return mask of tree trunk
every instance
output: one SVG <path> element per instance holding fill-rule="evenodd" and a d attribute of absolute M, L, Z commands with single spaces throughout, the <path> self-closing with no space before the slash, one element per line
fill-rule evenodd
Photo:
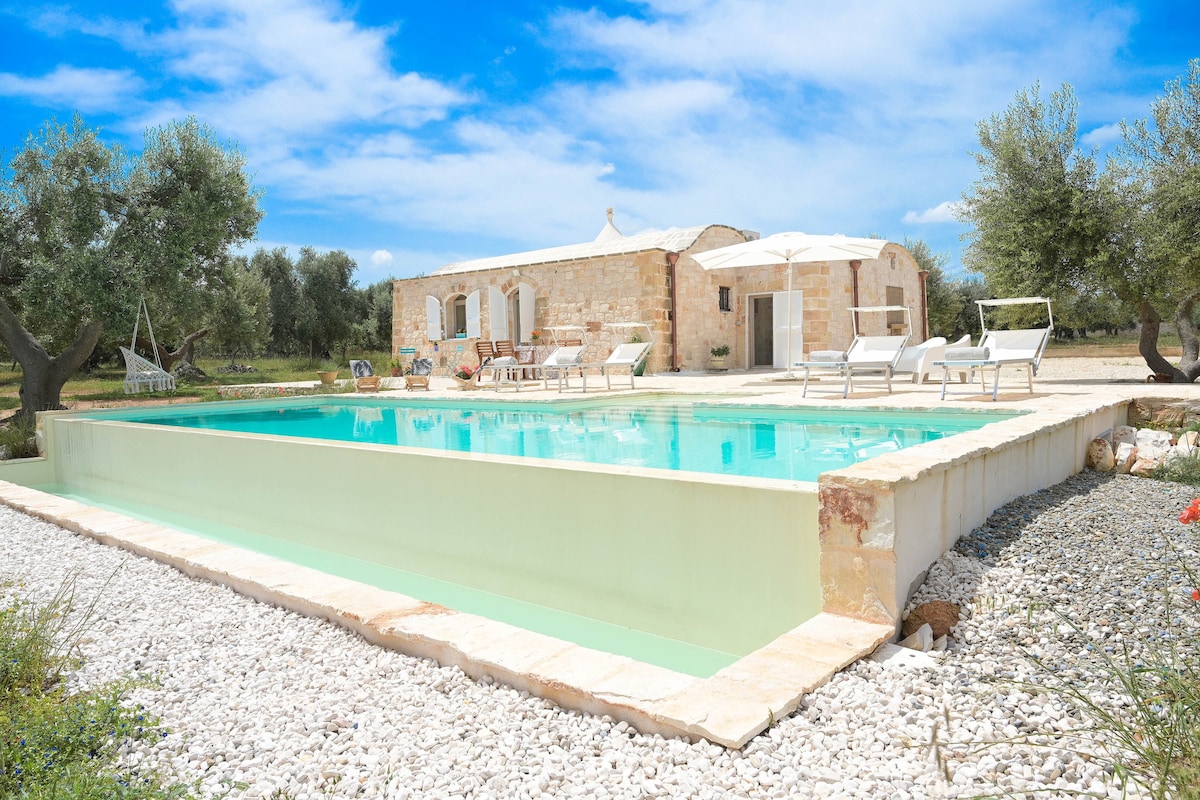
<path fill-rule="evenodd" d="M 1195 304 L 1200 297 L 1200 290 L 1191 293 L 1180 302 L 1176 309 L 1175 320 L 1182 347 L 1182 353 L 1179 366 L 1179 371 L 1183 382 L 1192 383 L 1200 374 L 1200 347 L 1192 317 Z M 1173 381 L 1180 381 L 1177 376 Z"/>
<path fill-rule="evenodd" d="M 100 337 L 103 327 L 99 322 L 85 322 L 80 325 L 72 342 L 57 356 L 51 357 L 33 335 L 26 330 L 7 304 L 0 299 L 0 337 L 21 366 L 23 375 L 20 393 L 22 404 L 15 417 L 20 420 L 31 420 L 37 411 L 61 409 L 61 391 L 66 382 L 89 358 Z"/>
<path fill-rule="evenodd" d="M 141 337 L 137 338 L 136 345 L 145 351 L 152 352 L 156 350 L 163 369 L 170 373 L 175 364 L 181 362 L 194 365 L 194 358 L 195 342 L 209 333 L 208 328 L 203 328 L 186 336 L 181 346 L 173 352 L 169 352 L 161 343 L 152 348 L 150 340 Z"/>

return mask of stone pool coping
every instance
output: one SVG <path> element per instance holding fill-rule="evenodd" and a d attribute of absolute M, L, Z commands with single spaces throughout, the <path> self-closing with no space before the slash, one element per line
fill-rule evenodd
<path fill-rule="evenodd" d="M 981 405 L 977 408 L 1032 410 L 1027 416 L 822 475 L 819 488 L 823 506 L 833 497 L 850 498 L 836 514 L 821 514 L 823 612 L 706 680 L 598 651 L 142 521 L 0 480 L 0 502 L 98 540 L 171 565 L 188 574 L 221 583 L 256 599 L 341 624 L 374 643 L 457 666 L 475 678 L 487 676 L 571 708 L 621 719 L 648 733 L 704 739 L 735 748 L 797 708 L 804 695 L 828 681 L 834 673 L 894 637 L 904 601 L 926 569 L 956 539 L 1009 499 L 1047 486 L 1081 468 L 1086 442 L 1120 415 L 1136 391 L 1019 397 L 1019 402 Z M 909 395 L 837 403 L 838 407 L 942 408 Z M 920 519 L 918 529 L 893 524 L 925 499 L 943 497 L 940 520 Z M 786 390 L 736 398 L 733 403 L 828 406 L 828 401 L 807 402 Z M 1013 474 L 995 476 L 997 463 Z M 527 402 L 532 392 L 511 399 Z"/>

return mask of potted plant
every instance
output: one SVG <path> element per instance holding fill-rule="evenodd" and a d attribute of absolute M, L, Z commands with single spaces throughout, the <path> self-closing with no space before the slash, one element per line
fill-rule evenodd
<path fill-rule="evenodd" d="M 451 372 L 451 376 L 460 389 L 467 390 L 478 388 L 477 377 L 478 379 L 478 369 L 465 365 L 460 365 Z"/>
<path fill-rule="evenodd" d="M 338 372 L 336 365 L 331 362 L 325 362 L 317 372 L 320 383 L 325 386 L 333 386 L 336 380 Z"/>
<path fill-rule="evenodd" d="M 636 365 L 632 373 L 635 377 L 639 377 L 643 376 L 650 351 L 648 349 L 640 362 Z M 640 343 L 646 340 L 639 330 L 634 330 L 630 337 L 630 343 Z"/>
<path fill-rule="evenodd" d="M 405 373 L 405 368 L 403 363 L 398 357 L 392 359 L 389 364 L 390 373 L 391 377 L 402 377 Z"/>
<path fill-rule="evenodd" d="M 726 369 L 725 361 L 730 352 L 730 347 L 725 344 L 710 349 L 710 361 L 709 368 L 712 370 L 718 370 L 722 371 Z"/>

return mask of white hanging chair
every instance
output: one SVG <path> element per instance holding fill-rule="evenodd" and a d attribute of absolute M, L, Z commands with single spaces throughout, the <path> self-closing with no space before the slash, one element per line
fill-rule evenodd
<path fill-rule="evenodd" d="M 129 348 L 121 347 L 120 349 L 126 363 L 127 371 L 124 383 L 125 394 L 162 391 L 172 391 L 176 389 L 175 377 L 163 369 L 160 361 L 147 307 L 143 296 L 140 302 L 132 340 Z M 153 362 L 135 353 L 134 349 L 141 317 L 145 315 L 149 337 L 154 358 Z"/>

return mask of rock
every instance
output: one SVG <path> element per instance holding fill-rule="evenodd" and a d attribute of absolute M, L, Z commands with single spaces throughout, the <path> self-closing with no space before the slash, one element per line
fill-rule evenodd
<path fill-rule="evenodd" d="M 1113 428 L 1111 435 L 1111 442 L 1114 448 L 1118 448 L 1123 443 L 1128 444 L 1132 446 L 1136 445 L 1136 439 L 1137 429 L 1131 425 L 1124 425 Z"/>
<path fill-rule="evenodd" d="M 1200 431 L 1192 430 L 1181 432 L 1179 439 L 1179 444 L 1185 444 L 1190 447 L 1195 448 L 1200 445 Z"/>
<path fill-rule="evenodd" d="M 1115 457 L 1115 469 L 1117 473 L 1122 474 L 1129 473 L 1137 458 L 1138 451 L 1135 445 L 1123 442 L 1117 446 Z"/>
<path fill-rule="evenodd" d="M 958 623 L 960 616 L 960 610 L 958 606 L 950 602 L 942 600 L 932 600 L 918 605 L 912 609 L 902 627 L 903 636 L 909 636 L 927 623 L 931 628 L 932 638 L 939 638 L 948 634 L 953 626 Z"/>
<path fill-rule="evenodd" d="M 1146 458 L 1139 456 L 1130 468 L 1128 473 L 1141 477 L 1151 477 L 1160 464 L 1159 458 Z"/>
<path fill-rule="evenodd" d="M 174 367 L 173 373 L 178 377 L 186 379 L 199 381 L 208 379 L 207 375 L 204 371 L 192 364 L 185 362 L 181 362 Z"/>
<path fill-rule="evenodd" d="M 920 650 L 889 643 L 883 643 L 868 658 L 887 667 L 899 666 L 904 667 L 929 668 L 937 666 L 938 662 L 935 658 Z"/>
<path fill-rule="evenodd" d="M 1168 431 L 1149 429 L 1139 429 L 1137 433 L 1136 445 L 1138 449 L 1139 458 L 1159 460 L 1168 452 L 1172 445 L 1172 435 Z"/>
<path fill-rule="evenodd" d="M 1115 457 L 1110 443 L 1105 438 L 1095 438 L 1088 446 L 1086 457 L 1086 466 L 1099 472 L 1109 472 L 1115 468 Z"/>
<path fill-rule="evenodd" d="M 904 639 L 899 642 L 899 646 L 916 650 L 927 653 L 931 650 L 934 638 L 930 625 L 926 623 L 921 625 L 913 634 Z"/>

